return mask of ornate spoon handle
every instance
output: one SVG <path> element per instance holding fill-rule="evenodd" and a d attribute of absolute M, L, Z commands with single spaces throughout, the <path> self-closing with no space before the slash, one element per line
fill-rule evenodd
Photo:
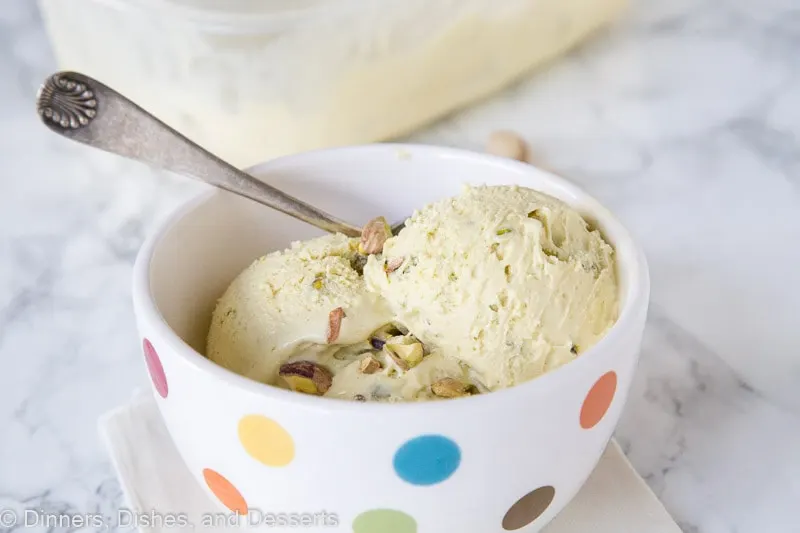
<path fill-rule="evenodd" d="M 69 139 L 157 167 L 193 177 L 225 190 L 246 197 L 330 232 L 340 232 L 351 237 L 360 236 L 361 230 L 252 177 L 222 160 L 190 140 L 114 90 L 83 74 L 71 72 L 59 72 L 49 77 L 42 86 L 37 97 L 37 109 L 41 119 L 51 130 Z"/>

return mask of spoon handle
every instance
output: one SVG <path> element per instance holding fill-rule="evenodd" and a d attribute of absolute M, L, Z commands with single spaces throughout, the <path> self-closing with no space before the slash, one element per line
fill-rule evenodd
<path fill-rule="evenodd" d="M 330 232 L 339 232 L 352 237 L 360 235 L 361 230 L 281 191 L 232 166 L 190 140 L 114 90 L 83 74 L 71 72 L 59 72 L 50 76 L 41 87 L 37 96 L 37 109 L 41 119 L 51 130 L 69 139 L 160 168 L 193 177 L 220 188 L 248 198 Z"/>

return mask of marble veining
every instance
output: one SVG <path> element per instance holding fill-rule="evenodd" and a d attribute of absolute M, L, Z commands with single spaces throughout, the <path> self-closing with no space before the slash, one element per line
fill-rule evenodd
<path fill-rule="evenodd" d="M 624 20 L 566 58 L 497 96 L 417 133 L 410 140 L 479 149 L 493 128 L 513 128 L 531 143 L 537 163 L 571 178 L 612 208 L 642 241 L 650 262 L 654 294 L 640 366 L 617 437 L 625 452 L 685 531 L 709 533 L 776 533 L 800 531 L 796 509 L 800 496 L 800 334 L 795 313 L 800 307 L 800 16 L 797 0 L 638 0 Z M 133 389 L 147 384 L 129 299 L 131 267 L 141 241 L 158 218 L 205 186 L 71 144 L 49 133 L 37 120 L 32 99 L 40 82 L 56 68 L 33 1 L 7 0 L 0 13 L 0 103 L 2 107 L 0 231 L 0 508 L 112 514 L 124 501 L 96 432 L 96 420 L 103 412 L 128 400 Z"/>

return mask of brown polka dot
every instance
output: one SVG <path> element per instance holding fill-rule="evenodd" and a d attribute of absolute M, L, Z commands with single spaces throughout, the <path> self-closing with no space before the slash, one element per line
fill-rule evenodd
<path fill-rule="evenodd" d="M 207 468 L 203 470 L 204 478 L 208 487 L 220 501 L 224 505 L 232 511 L 244 515 L 248 513 L 248 507 L 244 498 L 235 486 L 223 476 L 215 471 Z"/>
<path fill-rule="evenodd" d="M 555 489 L 551 486 L 542 486 L 530 492 L 518 500 L 508 511 L 505 515 L 502 522 L 502 527 L 506 530 L 510 531 L 519 529 L 531 523 L 539 517 L 549 506 L 553 500 L 555 495 Z"/>
<path fill-rule="evenodd" d="M 580 415 L 580 424 L 582 428 L 589 429 L 595 426 L 605 415 L 613 400 L 615 394 L 617 383 L 617 374 L 613 371 L 609 371 L 598 379 L 596 383 L 592 386 L 583 403 Z"/>

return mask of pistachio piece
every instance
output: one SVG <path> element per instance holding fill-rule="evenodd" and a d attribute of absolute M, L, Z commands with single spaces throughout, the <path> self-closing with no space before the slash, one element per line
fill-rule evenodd
<path fill-rule="evenodd" d="M 401 333 L 396 326 L 389 324 L 375 331 L 371 336 L 369 341 L 372 347 L 377 350 L 380 350 L 384 347 L 386 340 Z"/>
<path fill-rule="evenodd" d="M 470 386 L 456 379 L 447 377 L 439 380 L 431 384 L 431 390 L 434 395 L 443 398 L 453 398 L 471 395 L 469 392 Z"/>
<path fill-rule="evenodd" d="M 329 319 L 327 333 L 326 335 L 328 343 L 333 343 L 338 339 L 341 326 L 341 322 L 345 315 L 342 307 L 338 307 L 329 313 Z"/>
<path fill-rule="evenodd" d="M 498 260 L 503 260 L 503 255 L 502 253 L 499 249 L 499 243 L 495 242 L 490 247 L 490 251 L 495 255 Z"/>
<path fill-rule="evenodd" d="M 409 367 L 408 363 L 392 350 L 385 346 L 384 351 L 387 355 L 395 364 L 399 368 L 404 371 L 408 371 Z M 392 371 L 396 369 L 390 367 L 389 372 L 389 376 L 393 375 Z"/>
<path fill-rule="evenodd" d="M 372 374 L 380 370 L 382 366 L 379 360 L 371 355 L 367 355 L 364 359 L 362 359 L 359 365 L 359 371 L 364 374 Z"/>
<path fill-rule="evenodd" d="M 319 395 L 323 395 L 331 387 L 332 381 L 332 375 L 328 369 L 310 361 L 297 361 L 288 363 L 282 365 L 279 370 L 279 375 L 289 386 L 294 391 L 310 394 Z"/>
<path fill-rule="evenodd" d="M 367 256 L 357 253 L 353 257 L 350 261 L 350 265 L 353 269 L 359 276 L 363 275 L 363 269 L 367 262 Z"/>
<path fill-rule="evenodd" d="M 526 161 L 528 157 L 528 149 L 524 140 L 517 133 L 507 130 L 499 130 L 491 133 L 487 141 L 486 150 L 488 153 L 520 161 Z"/>
<path fill-rule="evenodd" d="M 384 268 L 387 273 L 391 273 L 400 268 L 405 261 L 405 257 L 399 257 L 397 258 L 392 258 L 387 261 Z"/>
<path fill-rule="evenodd" d="M 413 343 L 415 344 L 403 345 L 389 345 L 389 349 L 406 362 L 409 367 L 413 367 L 420 363 L 424 356 L 424 351 L 421 343 Z"/>
<path fill-rule="evenodd" d="M 320 290 L 323 288 L 325 276 L 324 273 L 318 273 L 312 282 L 312 287 L 316 290 Z"/>
<path fill-rule="evenodd" d="M 386 341 L 385 348 L 391 358 L 402 370 L 406 370 L 415 366 L 421 362 L 424 356 L 424 350 L 423 345 L 412 337 L 408 336 L 402 336 L 398 337 L 394 337 Z"/>
<path fill-rule="evenodd" d="M 386 338 L 386 343 L 390 345 L 406 345 L 413 344 L 419 342 L 413 336 L 402 333 L 395 334 Z"/>
<path fill-rule="evenodd" d="M 386 240 L 392 236 L 391 227 L 384 217 L 378 217 L 371 220 L 363 227 L 358 251 L 362 254 L 374 254 L 381 253 Z"/>

